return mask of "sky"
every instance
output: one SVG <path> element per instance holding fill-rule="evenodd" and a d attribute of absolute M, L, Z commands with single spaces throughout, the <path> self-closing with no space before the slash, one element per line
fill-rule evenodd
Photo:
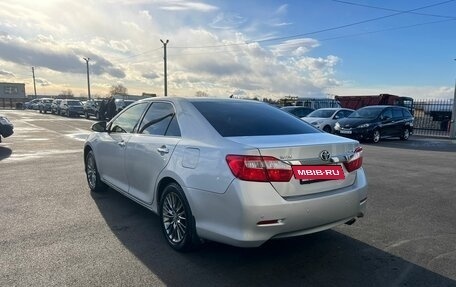
<path fill-rule="evenodd" d="M 406 0 L 400 1 L 346 0 L 296 0 L 292 1 L 250 0 L 246 1 L 196 0 L 39 0 L 0 0 L 0 82 L 26 83 L 26 94 L 33 94 L 32 66 L 35 70 L 37 94 L 53 96 L 70 89 L 76 96 L 87 96 L 87 74 L 85 58 L 89 58 L 91 94 L 95 96 L 107 96 L 111 85 L 123 84 L 131 94 L 153 93 L 164 96 L 164 47 L 160 40 L 167 41 L 167 66 L 168 96 L 195 96 L 198 92 L 217 97 L 252 97 L 277 99 L 286 96 L 313 97 L 329 97 L 333 95 L 370 95 L 387 93 L 418 98 L 453 98 L 456 74 L 456 0 Z"/>

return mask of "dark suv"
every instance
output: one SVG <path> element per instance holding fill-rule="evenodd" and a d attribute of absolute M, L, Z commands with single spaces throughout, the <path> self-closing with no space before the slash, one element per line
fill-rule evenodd
<path fill-rule="evenodd" d="M 79 118 L 79 116 L 84 114 L 83 109 L 83 107 L 81 101 L 77 100 L 63 99 L 60 104 L 60 114 L 69 117 L 73 115 L 77 115 Z"/>
<path fill-rule="evenodd" d="M 85 118 L 89 119 L 91 117 L 89 116 L 93 116 L 98 120 L 102 120 L 102 115 L 100 115 L 100 105 L 102 101 L 103 100 L 89 100 L 84 103 L 83 108 Z"/>
<path fill-rule="evenodd" d="M 414 118 L 406 108 L 397 106 L 367 106 L 357 110 L 347 117 L 342 119 L 335 124 L 335 134 L 360 140 L 370 140 L 374 143 L 379 142 L 381 138 L 388 137 L 398 137 L 403 140 L 407 140 L 413 132 L 413 122 Z"/>

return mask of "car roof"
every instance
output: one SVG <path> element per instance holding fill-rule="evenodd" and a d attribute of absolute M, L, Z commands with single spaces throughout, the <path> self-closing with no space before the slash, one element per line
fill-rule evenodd
<path fill-rule="evenodd" d="M 247 102 L 252 103 L 265 104 L 261 101 L 242 99 L 221 98 L 211 97 L 149 97 L 151 98 L 142 99 L 134 102 L 147 102 L 151 101 L 162 100 L 174 102 L 225 102 L 229 103 L 234 102 L 240 102 L 238 103 Z"/>
<path fill-rule="evenodd" d="M 370 106 L 366 106 L 361 108 L 383 108 L 394 107 L 405 108 L 401 106 L 385 105 L 374 105 Z"/>

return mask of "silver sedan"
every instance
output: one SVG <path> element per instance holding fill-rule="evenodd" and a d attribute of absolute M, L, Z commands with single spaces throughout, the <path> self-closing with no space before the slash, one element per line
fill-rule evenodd
<path fill-rule="evenodd" d="M 350 115 L 355 110 L 343 108 L 322 108 L 309 113 L 306 117 L 302 117 L 301 119 L 326 132 L 330 133 L 334 133 L 334 127 L 337 121 Z"/>
<path fill-rule="evenodd" d="M 160 218 L 164 236 L 171 247 L 179 251 L 190 250 L 206 239 L 241 247 L 256 247 L 271 239 L 303 235 L 328 229 L 344 223 L 350 224 L 364 215 L 367 198 L 367 182 L 362 166 L 362 149 L 357 141 L 324 133 L 299 119 L 272 106 L 255 101 L 228 99 L 192 98 L 154 98 L 135 102 L 126 108 L 109 122 L 98 122 L 92 126 L 93 132 L 84 144 L 84 160 L 88 183 L 92 192 L 100 192 L 108 186 L 156 213 Z"/>

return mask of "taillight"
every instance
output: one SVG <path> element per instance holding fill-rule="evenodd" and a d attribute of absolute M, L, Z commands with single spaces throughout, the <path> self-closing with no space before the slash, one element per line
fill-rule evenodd
<path fill-rule="evenodd" d="M 226 158 L 228 165 L 234 176 L 242 180 L 248 181 L 269 182 L 267 181 L 276 182 L 286 182 L 290 181 L 292 174 L 291 166 L 273 157 L 233 155 L 227 155 Z"/>
<path fill-rule="evenodd" d="M 344 165 L 348 172 L 351 172 L 361 168 L 363 159 L 362 156 L 362 151 L 363 151 L 362 147 L 357 147 L 354 152 L 354 154 L 352 158 L 347 162 L 344 163 Z"/>

